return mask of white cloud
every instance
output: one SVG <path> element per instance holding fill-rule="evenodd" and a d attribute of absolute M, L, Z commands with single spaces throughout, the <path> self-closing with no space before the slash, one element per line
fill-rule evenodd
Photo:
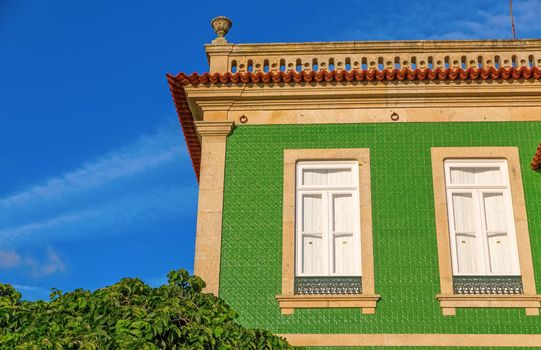
<path fill-rule="evenodd" d="M 6 269 L 19 268 L 28 269 L 34 276 L 41 276 L 53 274 L 57 272 L 63 272 L 66 268 L 64 263 L 57 252 L 48 246 L 45 259 L 38 259 L 34 257 L 26 256 L 22 256 L 13 250 L 0 250 L 0 268 Z"/>
<path fill-rule="evenodd" d="M 104 227 L 110 228 L 132 224 L 136 222 L 150 221 L 154 218 L 166 216 L 178 216 L 195 211 L 192 201 L 196 193 L 196 186 L 179 186 L 177 187 L 162 187 L 127 195 L 94 208 L 81 210 L 70 213 L 63 213 L 57 216 L 43 220 L 0 229 L 0 244 L 7 245 L 14 245 L 29 241 L 43 240 L 48 241 L 52 239 L 62 240 L 79 238 L 80 236 Z"/>
<path fill-rule="evenodd" d="M 525 36 L 520 34 L 523 33 L 527 36 L 532 35 L 537 37 L 541 36 L 541 21 L 539 17 L 539 12 L 541 8 L 541 0 L 530 0 L 528 1 L 516 1 L 514 4 L 515 23 L 517 31 L 517 34 L 520 38 Z M 536 35 L 533 33 L 537 32 Z"/>
<path fill-rule="evenodd" d="M 159 129 L 156 133 L 142 136 L 133 143 L 119 150 L 113 151 L 91 162 L 83 164 L 80 168 L 52 178 L 21 192 L 0 199 L 0 207 L 4 209 L 32 205 L 39 201 L 65 198 L 82 192 L 86 192 L 114 181 L 141 173 L 161 165 L 172 160 L 177 159 L 181 156 L 181 137 L 178 125 L 168 125 Z"/>
<path fill-rule="evenodd" d="M 50 246 L 47 250 L 47 259 L 44 261 L 37 261 L 31 258 L 25 260 L 25 264 L 31 267 L 33 274 L 37 276 L 41 276 L 53 274 L 57 272 L 62 272 L 66 269 L 64 263 L 59 256 Z"/>
<path fill-rule="evenodd" d="M 193 201 L 196 196 L 196 185 L 184 186 L 176 186 L 176 181 L 167 183 L 160 181 L 176 162 L 187 154 L 183 150 L 179 126 L 175 123 L 169 123 L 150 135 L 143 135 L 127 146 L 109 153 L 74 170 L 52 178 L 18 193 L 0 199 L 0 246 L 11 247 L 30 242 L 48 242 L 52 240 L 68 240 L 91 234 L 95 236 L 97 228 L 111 235 L 112 230 L 123 225 L 134 225 L 138 227 L 155 217 L 180 217 L 194 205 Z M 15 257 L 6 251 L 0 257 L 0 266 L 14 263 Z M 56 263 L 41 269 L 44 271 L 61 269 L 63 265 Z M 153 175 L 145 178 L 146 173 Z"/>
<path fill-rule="evenodd" d="M 14 284 L 13 287 L 18 290 L 21 291 L 35 291 L 41 288 L 39 287 L 26 285 Z"/>
<path fill-rule="evenodd" d="M 400 3 L 396 1 L 389 1 L 384 4 L 378 4 L 378 10 L 373 7 L 369 8 L 360 16 L 349 22 L 351 26 L 339 32 L 328 30 L 329 40 L 375 40 L 418 39 L 449 40 L 472 39 L 512 39 L 511 21 L 508 2 L 490 2 L 487 0 L 474 3 L 461 3 L 451 8 L 446 1 L 437 1 L 429 6 L 423 3 L 412 2 L 408 4 L 408 15 L 394 10 Z M 513 13 L 518 38 L 535 38 L 541 36 L 541 21 L 539 17 L 539 10 L 541 6 L 541 0 L 514 0 L 513 5 Z M 385 13 L 384 17 L 378 16 L 378 12 Z M 359 7 L 364 3 L 358 2 Z"/>
<path fill-rule="evenodd" d="M 15 251 L 11 250 L 0 250 L 0 268 L 9 268 L 18 266 L 22 263 L 22 259 L 21 258 Z"/>
<path fill-rule="evenodd" d="M 28 285 L 18 284 L 13 284 L 13 287 L 17 290 L 22 293 L 23 300 L 48 300 L 50 295 L 51 291 L 50 289 L 39 286 Z"/>
<path fill-rule="evenodd" d="M 477 10 L 470 20 L 456 20 L 454 27 L 460 29 L 438 34 L 434 34 L 430 39 L 477 39 L 482 38 L 493 39 L 497 38 L 504 39 L 511 39 L 512 35 L 511 18 L 509 12 L 509 8 L 506 2 L 505 6 L 501 4 L 493 9 L 491 13 L 483 10 Z M 513 14 L 516 28 L 517 38 L 522 38 L 539 37 L 541 34 L 541 23 L 538 12 L 541 7 L 541 0 L 530 0 L 528 1 L 515 1 L 513 4 Z"/>

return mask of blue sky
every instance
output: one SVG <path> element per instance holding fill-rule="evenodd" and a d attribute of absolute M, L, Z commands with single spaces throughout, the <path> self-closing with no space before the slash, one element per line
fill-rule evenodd
<path fill-rule="evenodd" d="M 28 299 L 47 298 L 51 286 L 66 291 L 79 287 L 94 289 L 113 283 L 125 276 L 138 276 L 153 285 L 163 284 L 167 271 L 181 267 L 193 270 L 197 186 L 165 78 L 165 73 L 207 71 L 203 45 L 215 37 L 208 21 L 218 15 L 226 15 L 234 21 L 228 40 L 233 43 L 358 40 L 511 38 L 507 1 L 408 2 L 394 1 L 275 1 L 271 2 L 179 1 L 54 1 L 0 0 L 0 282 L 14 284 Z M 514 0 L 516 26 L 519 38 L 541 38 L 540 0 Z"/>

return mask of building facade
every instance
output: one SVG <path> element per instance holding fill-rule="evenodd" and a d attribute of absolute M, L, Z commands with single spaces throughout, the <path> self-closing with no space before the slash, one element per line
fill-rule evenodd
<path fill-rule="evenodd" d="M 199 184 L 195 272 L 207 282 L 207 291 L 221 296 L 240 313 L 240 322 L 247 326 L 264 328 L 286 337 L 292 344 L 320 349 L 346 347 L 379 348 L 424 347 L 459 348 L 525 348 L 541 345 L 541 157 L 541 40 L 485 41 L 410 41 L 260 44 L 230 44 L 224 37 L 231 24 L 226 18 L 218 18 L 212 23 L 219 37 L 206 46 L 210 73 L 167 75 Z"/>

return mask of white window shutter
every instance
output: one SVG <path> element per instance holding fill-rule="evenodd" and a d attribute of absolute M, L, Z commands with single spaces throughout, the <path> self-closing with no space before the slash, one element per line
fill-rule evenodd
<path fill-rule="evenodd" d="M 460 273 L 471 274 L 479 273 L 480 267 L 478 261 L 479 258 L 477 254 L 478 245 L 475 229 L 473 206 L 473 193 L 453 193 L 452 198 L 454 217 L 454 229 L 455 233 L 457 257 L 457 268 Z"/>
<path fill-rule="evenodd" d="M 355 265 L 354 248 L 353 235 L 334 235 L 334 246 L 333 248 L 335 256 L 334 257 L 334 274 L 342 276 L 347 276 L 355 274 Z"/>
<path fill-rule="evenodd" d="M 302 233 L 315 233 L 322 234 L 322 206 L 323 202 L 321 193 L 317 194 L 302 194 Z"/>
<path fill-rule="evenodd" d="M 333 269 L 334 274 L 343 276 L 355 274 L 354 242 L 353 240 L 354 232 L 354 224 L 353 220 L 354 214 L 353 197 L 352 193 L 332 194 L 332 210 L 331 215 L 333 243 L 332 251 Z"/>
<path fill-rule="evenodd" d="M 351 161 L 308 161 L 297 163 L 296 186 L 296 275 L 301 276 L 361 276 L 360 259 L 360 225 L 358 163 Z"/>
<path fill-rule="evenodd" d="M 508 237 L 507 216 L 503 195 L 503 193 L 484 193 L 483 198 L 485 223 L 486 227 L 488 243 L 490 267 L 492 273 L 501 274 L 508 274 L 513 272 L 510 242 Z"/>
<path fill-rule="evenodd" d="M 302 224 L 301 228 L 302 240 L 302 272 L 306 274 L 317 275 L 323 274 L 323 218 L 322 216 L 323 196 L 320 192 L 319 194 L 302 194 Z"/>
<path fill-rule="evenodd" d="M 467 234 L 456 234 L 457 260 L 459 273 L 466 274 L 480 274 L 479 268 L 477 251 L 478 249 L 475 235 Z"/>
<path fill-rule="evenodd" d="M 497 274 L 513 274 L 512 262 L 512 258 L 510 254 L 510 243 L 508 235 L 498 234 L 489 235 L 488 236 L 489 255 L 491 272 Z"/>
<path fill-rule="evenodd" d="M 510 189 L 507 170 L 507 164 L 506 160 L 481 159 L 445 160 L 447 199 L 449 214 L 449 226 L 453 264 L 453 273 L 461 275 L 515 275 L 520 273 L 512 208 Z"/>
<path fill-rule="evenodd" d="M 322 252 L 323 254 L 322 237 L 318 236 L 303 234 L 303 261 L 302 272 L 306 274 L 313 275 L 319 275 L 323 274 L 323 259 Z"/>
<path fill-rule="evenodd" d="M 466 233 L 473 234 L 475 231 L 474 223 L 473 204 L 473 197 L 472 193 L 453 193 L 452 196 L 454 216 L 454 224 L 456 233 Z"/>

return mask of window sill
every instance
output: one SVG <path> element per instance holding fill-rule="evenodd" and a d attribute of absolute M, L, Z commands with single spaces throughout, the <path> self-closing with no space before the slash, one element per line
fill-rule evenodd
<path fill-rule="evenodd" d="M 361 308 L 363 314 L 375 314 L 375 310 L 377 302 L 381 297 L 378 295 L 371 295 L 359 294 L 357 295 L 280 295 L 276 296 L 282 314 L 288 315 L 294 313 L 295 308 Z"/>
<path fill-rule="evenodd" d="M 525 308 L 526 312 L 526 315 L 533 316 L 539 315 L 539 309 L 541 306 L 541 295 L 527 295 L 523 294 L 519 295 L 471 295 L 449 294 L 439 294 L 436 297 L 440 303 L 443 315 L 448 316 L 454 316 L 456 313 L 456 308 Z"/>

